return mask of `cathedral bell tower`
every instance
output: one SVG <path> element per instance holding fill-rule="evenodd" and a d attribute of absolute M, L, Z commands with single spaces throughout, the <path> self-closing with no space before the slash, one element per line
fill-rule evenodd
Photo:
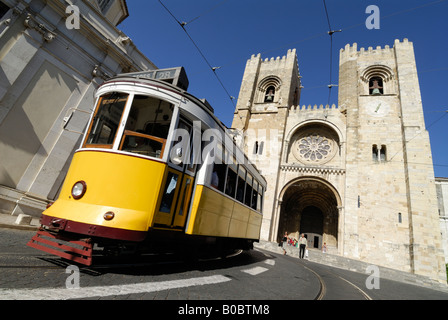
<path fill-rule="evenodd" d="M 256 165 L 268 182 L 263 211 L 265 215 L 272 212 L 277 183 L 277 177 L 283 145 L 286 123 L 290 106 L 299 104 L 301 85 L 296 53 L 296 49 L 288 51 L 286 56 L 262 60 L 261 54 L 254 55 L 248 60 L 243 78 L 232 127 L 238 132 L 240 145 L 245 151 L 251 161 Z M 267 239 L 270 231 L 270 220 L 264 219 L 262 229 L 262 238 Z"/>
<path fill-rule="evenodd" d="M 434 174 L 429 135 L 425 127 L 422 102 L 414 53 L 413 44 L 406 39 L 402 42 L 397 39 L 393 47 L 358 49 L 356 44 L 347 46 L 340 52 L 339 107 L 345 110 L 347 119 L 347 133 L 345 205 L 344 255 L 372 263 L 434 278 L 442 282 L 447 280 L 441 243 Z"/>

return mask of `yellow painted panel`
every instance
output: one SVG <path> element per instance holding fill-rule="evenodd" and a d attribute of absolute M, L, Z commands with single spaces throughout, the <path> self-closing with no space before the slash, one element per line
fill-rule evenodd
<path fill-rule="evenodd" d="M 152 221 L 162 181 L 166 168 L 166 164 L 131 156 L 127 156 L 113 153 L 93 151 L 83 151 L 75 154 L 59 198 L 54 205 L 44 213 L 48 215 L 83 223 L 94 224 L 130 230 L 143 231 L 147 230 Z M 74 184 L 79 181 L 85 181 L 87 185 L 87 192 L 81 200 L 74 200 L 71 195 L 71 190 Z M 109 222 L 103 220 L 103 214 L 112 210 L 116 215 L 115 219 Z"/>
<path fill-rule="evenodd" d="M 198 219 L 196 223 L 197 226 L 195 234 L 212 236 L 225 237 L 228 235 L 228 231 L 230 220 L 230 218 L 205 210 L 200 210 L 198 215 Z"/>
<path fill-rule="evenodd" d="M 196 233 L 197 232 L 196 227 L 197 229 L 197 220 L 200 219 L 199 207 L 203 192 L 204 186 L 202 185 L 197 185 L 196 188 L 194 196 L 188 225 L 186 229 L 186 233 L 191 235 Z"/>
<path fill-rule="evenodd" d="M 262 221 L 262 215 L 256 212 L 252 211 L 251 211 L 248 225 L 247 230 L 246 237 L 252 239 L 259 239 Z"/>
<path fill-rule="evenodd" d="M 197 185 L 195 196 L 193 203 L 190 219 L 190 223 L 186 232 L 192 234 L 225 237 L 259 239 L 260 229 L 262 220 L 262 216 L 249 208 L 215 191 L 214 189 Z"/>
<path fill-rule="evenodd" d="M 251 239 L 259 239 L 260 237 L 260 227 L 255 225 L 249 224 L 248 223 L 247 229 L 246 238 Z"/>
<path fill-rule="evenodd" d="M 234 201 L 228 198 L 209 188 L 204 188 L 203 195 L 201 201 L 200 208 L 202 208 L 216 213 L 220 215 L 228 217 L 232 217 L 233 207 Z"/>
<path fill-rule="evenodd" d="M 242 205 L 239 203 L 235 202 L 232 218 L 232 220 L 237 220 L 246 223 L 249 221 L 249 218 L 251 210 L 247 207 Z"/>

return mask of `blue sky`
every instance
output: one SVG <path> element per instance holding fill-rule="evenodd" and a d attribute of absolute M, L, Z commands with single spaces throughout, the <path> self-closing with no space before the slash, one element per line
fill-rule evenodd
<path fill-rule="evenodd" d="M 254 54 L 261 53 L 263 58 L 268 58 L 286 55 L 288 49 L 296 48 L 304 87 L 300 105 L 326 104 L 328 100 L 330 76 L 330 38 L 327 33 L 329 28 L 322 0 L 280 0 L 276 1 L 254 0 L 161 0 L 164 4 L 179 21 L 188 23 L 185 27 L 212 67 L 222 67 L 216 71 L 225 88 L 225 91 L 209 67 L 180 26 L 158 1 L 127 0 L 130 17 L 118 26 L 158 68 L 185 67 L 190 83 L 189 92 L 200 98 L 206 98 L 214 108 L 217 116 L 230 128 L 232 122 L 235 102 L 231 101 L 227 92 L 234 97 L 238 97 L 246 62 Z M 343 30 L 333 35 L 333 59 L 332 84 L 338 84 L 339 50 L 347 44 L 357 43 L 359 47 L 393 46 L 394 40 L 408 38 L 414 45 L 426 123 L 430 135 L 436 177 L 448 177 L 448 112 L 448 47 L 448 0 L 410 0 L 404 1 L 390 0 L 386 1 L 370 0 L 326 0 L 332 30 Z M 380 30 L 368 30 L 365 24 L 367 18 L 366 9 L 371 4 L 380 8 L 381 21 Z M 338 98 L 337 90 L 332 89 L 331 103 L 337 104 Z"/>

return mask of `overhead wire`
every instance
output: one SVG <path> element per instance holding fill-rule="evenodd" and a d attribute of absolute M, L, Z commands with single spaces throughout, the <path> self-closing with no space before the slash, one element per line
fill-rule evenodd
<path fill-rule="evenodd" d="M 207 10 L 200 14 L 198 16 L 187 22 L 183 22 L 184 25 L 186 25 L 190 24 L 195 21 L 207 14 L 213 11 L 217 8 L 224 4 L 224 3 L 228 1 L 229 0 L 226 0 L 222 1 L 213 7 L 208 10 Z"/>
<path fill-rule="evenodd" d="M 445 114 L 444 114 L 428 126 L 425 130 L 418 133 L 413 137 L 409 140 L 406 141 L 406 143 L 408 143 L 415 139 L 422 134 L 422 133 L 427 131 L 435 125 L 445 117 L 448 115 L 448 111 L 445 111 Z M 403 145 L 402 149 L 395 154 L 390 158 L 390 162 L 391 161 L 399 154 L 404 151 L 404 147 Z M 439 166 L 441 166 L 440 164 Z"/>
<path fill-rule="evenodd" d="M 330 20 L 329 12 L 326 4 L 326 0 L 323 0 L 323 3 L 325 11 L 327 21 L 329 30 L 328 34 L 330 37 L 330 67 L 329 78 L 329 82 L 328 89 L 329 87 L 328 105 L 330 105 L 331 99 L 332 88 L 337 86 L 332 83 L 333 79 L 333 34 L 337 32 L 342 32 L 342 30 L 333 30 Z"/>
<path fill-rule="evenodd" d="M 198 51 L 200 55 L 212 72 L 226 93 L 230 100 L 234 108 L 235 106 L 235 101 L 234 103 L 235 98 L 231 95 L 218 75 L 216 71 L 222 67 L 213 67 L 203 52 L 198 45 L 194 40 L 185 27 L 186 27 L 188 23 L 186 22 L 182 22 L 178 19 L 176 17 L 163 3 L 161 0 L 158 0 L 159 2 L 164 8 L 172 17 L 179 25 L 185 33 L 189 39 Z M 205 14 L 204 12 L 203 14 L 197 17 L 189 22 L 190 23 Z M 211 10 L 207 11 L 210 12 Z"/>
<path fill-rule="evenodd" d="M 277 47 L 260 52 L 261 55 L 276 51 L 287 47 L 289 48 L 292 46 L 321 37 L 325 35 L 329 35 L 329 32 L 320 32 L 313 35 L 298 41 L 294 41 Z M 426 4 L 404 10 L 399 11 L 386 16 L 381 16 L 381 21 L 397 15 L 407 13 L 419 9 L 440 3 L 448 0 L 438 0 Z M 365 27 L 365 22 L 360 23 L 345 27 L 340 30 L 334 31 L 331 26 L 329 13 L 327 7 L 326 13 L 329 30 L 334 32 L 331 35 L 336 32 L 341 32 L 349 30 L 361 26 Z M 207 11 L 195 18 L 188 22 L 183 22 L 183 24 L 187 25 L 201 17 L 206 14 L 214 10 L 228 0 L 224 0 L 211 9 Z M 220 68 L 228 67 L 246 60 L 246 58 L 239 58 L 234 60 L 227 63 L 221 64 Z M 440 69 L 435 69 L 420 71 L 420 73 L 431 72 L 438 71 L 447 70 L 447 68 L 438 68 Z M 327 87 L 330 85 L 323 85 L 304 89 L 308 90 Z M 331 47 L 331 63 L 333 63 L 333 50 Z M 330 80 L 330 84 L 332 87 L 336 87 L 339 85 L 332 85 Z M 326 4 L 324 1 L 324 8 L 326 8 Z M 332 65 L 330 69 L 332 73 Z M 202 73 L 199 72 L 195 74 Z"/>

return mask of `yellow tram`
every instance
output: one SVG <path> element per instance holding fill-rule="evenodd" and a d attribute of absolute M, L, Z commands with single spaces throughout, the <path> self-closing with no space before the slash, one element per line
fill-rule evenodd
<path fill-rule="evenodd" d="M 216 118 L 210 104 L 187 93 L 188 81 L 183 68 L 168 69 L 119 75 L 100 86 L 96 93 L 97 102 L 81 146 L 76 152 L 57 201 L 44 211 L 41 218 L 41 228 L 27 245 L 84 265 L 91 265 L 93 248 L 102 248 L 103 253 L 119 254 L 124 250 L 134 249 L 138 251 L 162 251 L 175 248 L 184 252 L 192 252 L 211 247 L 222 249 L 251 249 L 253 242 L 259 239 L 262 220 L 262 208 L 266 181 L 237 146 L 225 126 Z"/>

